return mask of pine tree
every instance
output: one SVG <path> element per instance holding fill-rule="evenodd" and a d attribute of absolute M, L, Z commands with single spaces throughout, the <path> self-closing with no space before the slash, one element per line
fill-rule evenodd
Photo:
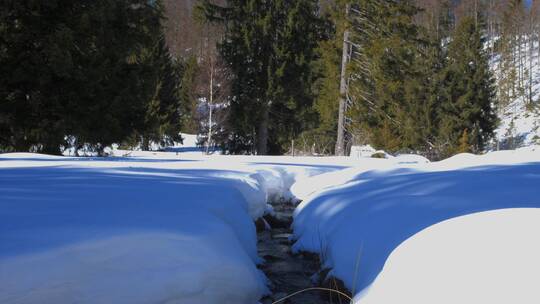
<path fill-rule="evenodd" d="M 413 19 L 418 10 L 410 1 L 360 1 L 351 7 L 354 11 L 351 40 L 354 45 L 349 78 L 349 97 L 353 103 L 348 115 L 353 119 L 350 128 L 353 135 L 368 136 L 360 140 L 373 143 L 380 148 L 394 151 L 405 148 L 416 148 L 424 139 L 421 133 L 424 127 L 420 119 L 422 115 L 422 105 L 426 97 L 423 87 L 425 81 L 423 67 L 420 63 L 424 61 L 419 50 L 425 48 L 425 43 L 419 37 L 418 27 L 414 24 Z"/>
<path fill-rule="evenodd" d="M 197 112 L 197 99 L 194 93 L 196 77 L 199 70 L 199 67 L 195 56 L 190 56 L 187 58 L 179 60 L 183 70 L 180 83 L 179 95 L 181 106 L 181 124 L 183 128 L 183 131 L 189 134 L 197 134 L 199 130 Z"/>
<path fill-rule="evenodd" d="M 325 8 L 326 12 L 324 17 L 323 34 L 322 38 L 317 47 L 317 59 L 315 63 L 315 72 L 314 93 L 316 97 L 313 106 L 314 110 L 317 115 L 317 124 L 309 130 L 301 134 L 300 139 L 303 144 L 310 147 L 315 144 L 324 143 L 319 147 L 334 147 L 336 144 L 338 117 L 338 112 L 340 96 L 340 80 L 344 30 L 349 26 L 346 16 L 346 1 L 337 0 L 332 2 Z M 327 153 L 330 151 L 316 151 L 320 153 Z"/>
<path fill-rule="evenodd" d="M 157 43 L 156 38 L 161 26 L 161 6 L 159 1 L 134 0 L 128 1 L 70 1 L 64 0 L 38 1 L 23 0 L 19 1 L 8 1 L 0 7 L 0 63 L 3 67 L 0 76 L 0 148 L 21 151 L 30 151 L 57 154 L 67 145 L 64 138 L 69 137 L 76 146 L 88 145 L 101 153 L 106 145 L 122 141 L 135 132 L 142 133 L 147 125 L 145 119 L 150 102 L 155 95 L 159 68 L 149 63 Z"/>
<path fill-rule="evenodd" d="M 444 89 L 443 71 L 447 64 L 447 41 L 449 38 L 453 21 L 453 17 L 451 11 L 452 7 L 450 1 L 427 1 L 427 8 L 419 14 L 426 24 L 420 28 L 420 35 L 427 44 L 420 50 L 424 55 L 419 58 L 419 62 L 424 96 L 418 98 L 420 108 L 418 110 L 416 117 L 419 128 L 417 128 L 418 140 L 416 150 L 422 152 L 431 159 L 440 159 L 442 151 L 445 149 L 445 143 L 439 141 L 437 136 L 438 132 L 439 121 L 438 110 L 441 105 L 441 96 Z"/>
<path fill-rule="evenodd" d="M 183 67 L 176 62 L 169 53 L 163 33 L 158 36 L 158 43 L 154 51 L 149 54 L 148 63 L 154 67 L 154 85 L 155 91 L 152 97 L 147 104 L 146 113 L 143 127 L 139 130 L 140 134 L 135 133 L 135 144 L 140 142 L 143 150 L 149 150 L 151 142 L 158 143 L 162 146 L 171 145 L 175 142 L 181 142 L 180 132 L 182 125 L 183 106 L 184 104 L 180 97 L 182 74 L 183 76 Z"/>
<path fill-rule="evenodd" d="M 74 19 L 80 22 L 80 29 L 82 38 L 88 38 L 81 41 L 79 47 L 89 51 L 79 56 L 84 70 L 84 80 L 78 90 L 85 93 L 78 95 L 75 112 L 77 122 L 69 133 L 83 143 L 91 144 L 100 154 L 103 148 L 115 142 L 120 142 L 135 133 L 143 134 L 146 126 L 145 121 L 149 104 L 155 95 L 159 67 L 152 64 L 152 55 L 158 43 L 162 12 L 159 1 L 151 3 L 143 0 L 128 1 L 112 1 L 94 2 L 90 5 L 85 5 L 84 15 L 79 19 Z"/>
<path fill-rule="evenodd" d="M 208 20 L 223 20 L 227 23 L 225 39 L 221 45 L 221 53 L 234 76 L 231 88 L 231 113 L 230 120 L 233 132 L 230 150 L 235 152 L 249 151 L 256 147 L 257 154 L 280 154 L 290 140 L 296 136 L 304 127 L 304 119 L 308 114 L 312 99 L 311 85 L 315 43 L 318 41 L 318 8 L 317 1 L 311 0 L 289 1 L 236 0 L 229 1 L 227 7 L 220 7 L 212 4 L 208 1 L 202 1 L 198 11 L 203 12 Z"/>
<path fill-rule="evenodd" d="M 484 149 L 492 137 L 496 124 L 496 117 L 494 109 L 495 94 L 494 89 L 494 80 L 489 67 L 487 56 L 484 49 L 484 41 L 481 34 L 480 28 L 475 25 L 475 20 L 470 17 L 464 17 L 457 26 L 449 46 L 448 57 L 448 64 L 443 73 L 444 89 L 441 96 L 441 102 L 438 115 L 440 120 L 439 131 L 439 140 L 449 143 L 446 154 L 451 154 L 458 145 L 460 136 L 463 135 L 463 130 L 467 129 L 470 145 L 473 152 L 479 152 Z"/>
<path fill-rule="evenodd" d="M 3 132 L 0 145 L 19 151 L 41 151 L 55 154 L 59 154 L 59 146 L 63 139 L 65 124 L 62 120 L 63 114 L 63 105 L 68 101 L 58 93 L 70 94 L 64 90 L 72 84 L 63 82 L 73 72 L 72 43 L 75 38 L 73 31 L 65 17 L 72 11 L 78 9 L 76 4 L 63 1 L 50 1 L 46 3 L 31 1 L 8 1 L 0 7 L 0 30 L 2 34 L 0 40 L 0 63 L 2 67 L 0 78 L 0 115 Z"/>

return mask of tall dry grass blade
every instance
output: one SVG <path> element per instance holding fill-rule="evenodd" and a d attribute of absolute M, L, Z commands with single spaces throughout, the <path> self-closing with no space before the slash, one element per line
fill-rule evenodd
<path fill-rule="evenodd" d="M 352 298 L 348 295 L 338 290 L 333 289 L 329 288 L 317 287 L 310 287 L 312 288 L 307 288 L 293 293 L 282 298 L 272 303 L 273 304 L 279 303 L 284 301 L 297 295 L 305 292 L 317 290 L 318 291 L 324 291 L 333 292 L 338 294 L 346 298 L 352 303 Z"/>

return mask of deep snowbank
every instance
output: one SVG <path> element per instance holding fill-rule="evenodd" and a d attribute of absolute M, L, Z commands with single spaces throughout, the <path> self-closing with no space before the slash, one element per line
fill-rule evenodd
<path fill-rule="evenodd" d="M 540 209 L 505 209 L 468 215 L 439 223 L 424 230 L 407 240 L 392 252 L 379 276 L 373 285 L 368 288 L 364 296 L 356 299 L 355 303 L 370 304 L 390 303 L 443 304 L 466 303 L 540 303 L 540 294 L 537 289 L 540 278 L 540 243 L 539 239 L 540 225 Z"/>
<path fill-rule="evenodd" d="M 387 258 L 396 247 L 416 233 L 439 222 L 455 217 L 477 212 L 505 208 L 529 207 L 540 208 L 538 189 L 540 182 L 540 153 L 536 147 L 515 151 L 507 151 L 478 156 L 462 154 L 441 162 L 391 169 L 383 166 L 376 170 L 367 171 L 363 168 L 350 169 L 340 182 L 345 184 L 328 186 L 325 190 L 313 193 L 297 208 L 293 227 L 296 238 L 295 250 L 305 250 L 321 253 L 326 267 L 332 268 L 331 274 L 343 280 L 348 288 L 356 292 L 363 290 L 373 282 L 382 269 Z M 322 175 L 311 179 L 323 179 Z"/>
<path fill-rule="evenodd" d="M 267 291 L 266 278 L 255 266 L 262 261 L 257 255 L 254 221 L 268 210 L 267 202 L 293 199 L 288 189 L 296 180 L 345 167 L 348 160 L 341 160 L 344 164 L 332 166 L 331 161 L 311 158 L 242 157 L 208 156 L 190 153 L 138 152 L 129 157 L 97 158 L 59 157 L 26 153 L 0 154 L 0 303 L 215 303 L 254 304 Z"/>
<path fill-rule="evenodd" d="M 24 154 L 20 155 L 2 155 L 0 166 L 0 303 L 245 303 L 254 304 L 267 290 L 264 276 L 255 266 L 261 260 L 257 255 L 254 219 L 263 214 L 266 207 L 266 191 L 251 175 L 253 171 L 239 165 L 236 170 L 214 169 L 188 162 L 114 161 L 57 158 Z"/>

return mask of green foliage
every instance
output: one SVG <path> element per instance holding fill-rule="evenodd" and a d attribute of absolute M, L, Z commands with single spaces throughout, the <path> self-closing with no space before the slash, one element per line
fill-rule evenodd
<path fill-rule="evenodd" d="M 368 137 L 356 139 L 357 142 L 372 142 L 379 148 L 389 151 L 395 151 L 405 148 L 418 148 L 424 145 L 431 121 L 427 85 L 426 55 L 421 51 L 427 49 L 427 43 L 420 39 L 419 30 L 412 20 L 418 10 L 408 1 L 357 1 L 352 6 L 354 13 L 351 17 L 351 39 L 354 44 L 354 55 L 349 66 L 349 97 L 353 102 L 347 114 L 353 119 L 349 129 L 354 137 Z"/>
<path fill-rule="evenodd" d="M 438 114 L 440 122 L 438 135 L 440 141 L 449 142 L 447 155 L 453 152 L 451 148 L 458 146 L 460 136 L 464 130 L 468 130 L 468 140 L 473 152 L 478 152 L 483 150 L 488 142 L 492 138 L 496 123 L 495 111 L 493 107 L 495 95 L 494 80 L 489 68 L 487 56 L 484 51 L 480 30 L 475 24 L 474 19 L 467 17 L 462 19 L 455 32 L 449 45 L 448 62 L 442 73 L 443 81 L 443 87 Z"/>
<path fill-rule="evenodd" d="M 310 107 L 313 99 L 311 88 L 313 78 L 312 65 L 315 55 L 314 49 L 319 37 L 318 1 L 312 0 L 289 1 L 285 0 L 266 1 L 259 0 L 231 0 L 226 7 L 219 7 L 207 1 L 201 1 L 198 11 L 210 21 L 219 20 L 226 22 L 226 36 L 220 47 L 222 57 L 227 62 L 234 77 L 231 88 L 230 119 L 232 130 L 229 146 L 232 153 L 250 152 L 256 147 L 259 154 L 278 154 L 284 151 L 292 138 L 296 137 L 305 127 L 305 123 L 311 115 Z"/>
<path fill-rule="evenodd" d="M 350 58 L 347 67 L 348 122 L 346 126 L 352 144 L 371 144 L 378 148 L 393 152 L 406 150 L 425 154 L 433 159 L 447 156 L 456 151 L 464 129 L 468 129 L 470 145 L 474 152 L 481 151 L 491 137 L 496 122 L 492 105 L 495 101 L 493 82 L 479 29 L 469 18 L 464 18 L 452 37 L 449 38 L 451 21 L 451 2 L 442 3 L 438 18 L 431 18 L 428 28 L 417 27 L 414 19 L 419 12 L 412 1 L 359 1 L 334 1 L 327 18 L 333 26 L 328 39 L 319 43 L 320 58 L 316 63 L 321 76 L 315 86 L 317 94 L 315 107 L 320 120 L 319 128 L 328 132 L 335 132 L 336 128 L 339 93 L 339 81 L 343 35 L 345 30 L 349 31 Z M 351 7 L 345 15 L 347 3 Z"/>
<path fill-rule="evenodd" d="M 182 87 L 182 78 L 185 74 L 184 67 L 181 63 L 171 57 L 167 49 L 163 35 L 161 35 L 157 45 L 147 60 L 147 64 L 153 67 L 154 76 L 151 78 L 154 82 L 153 88 L 155 89 L 152 97 L 147 104 L 144 120 L 144 124 L 139 131 L 135 130 L 133 137 L 135 137 L 135 144 L 141 144 L 142 150 L 148 150 L 151 142 L 159 143 L 163 146 L 173 144 L 173 142 L 182 142 L 179 132 L 182 126 L 183 107 L 185 102 L 181 97 Z"/>
<path fill-rule="evenodd" d="M 89 145 L 101 152 L 104 147 L 115 142 L 120 142 L 136 133 L 155 133 L 155 129 L 162 127 L 164 110 L 172 104 L 160 105 L 165 99 L 163 64 L 156 64 L 156 56 L 167 57 L 163 45 L 157 48 L 160 38 L 162 9 L 160 3 L 141 0 L 70 1 L 64 0 L 36 1 L 23 0 L 19 1 L 6 1 L 0 8 L 0 64 L 2 68 L 0 75 L 0 147 L 5 150 L 32 151 L 58 154 L 67 136 L 75 140 L 74 146 Z M 172 125 L 176 122 L 166 120 Z"/>
<path fill-rule="evenodd" d="M 349 33 L 350 59 L 346 67 L 348 111 L 346 127 L 349 145 L 369 143 L 388 151 L 430 152 L 437 157 L 444 157 L 464 148 L 464 129 L 469 149 L 474 153 L 483 150 L 492 136 L 496 121 L 493 106 L 495 98 L 493 77 L 490 72 L 480 28 L 473 19 L 464 17 L 451 35 L 450 1 L 445 0 L 436 16 L 431 14 L 423 28 L 414 23 L 419 11 L 411 1 L 339 0 L 329 2 L 324 17 L 320 17 L 319 0 L 229 0 L 226 6 L 219 6 L 208 0 L 200 0 L 195 13 L 200 21 L 224 23 L 225 33 L 219 48 L 221 57 L 232 75 L 229 100 L 220 102 L 229 104 L 227 130 L 219 133 L 230 153 L 279 154 L 289 150 L 292 140 L 315 153 L 326 154 L 335 143 L 337 123 L 343 41 L 344 32 Z M 67 137 L 74 146 L 90 146 L 98 151 L 115 142 L 149 148 L 150 142 L 170 143 L 178 140 L 180 127 L 190 133 L 199 133 L 196 92 L 199 69 L 197 58 L 172 58 L 165 42 L 162 21 L 163 9 L 160 1 L 133 0 L 73 1 L 61 0 L 39 1 L 6 1 L 0 11 L 0 150 L 60 153 Z M 504 100 L 515 96 L 515 71 L 509 69 L 500 83 L 500 95 Z M 501 51 L 502 66 L 512 60 L 513 40 L 502 37 L 497 46 Z M 504 28 L 512 38 L 512 22 L 520 12 L 505 16 Z"/>
<path fill-rule="evenodd" d="M 181 63 L 183 67 L 183 72 L 181 80 L 181 85 L 179 93 L 179 97 L 181 104 L 181 122 L 184 132 L 191 134 L 197 134 L 199 130 L 198 129 L 197 118 L 196 114 L 197 108 L 197 100 L 195 94 L 194 95 L 196 77 L 199 69 L 196 57 L 192 56 L 183 60 Z"/>
<path fill-rule="evenodd" d="M 314 71 L 316 76 L 314 84 L 314 92 L 316 96 L 313 107 L 317 114 L 318 120 L 318 125 L 314 131 L 300 137 L 312 138 L 311 133 L 316 133 L 321 135 L 320 140 L 334 148 L 337 134 L 337 126 L 340 91 L 340 71 L 342 55 L 343 39 L 344 30 L 348 25 L 345 16 L 346 7 L 344 1 L 334 1 L 326 8 L 327 12 L 323 17 L 325 23 L 323 28 L 327 31 L 322 33 L 322 39 L 319 43 L 317 49 L 317 59 L 314 63 Z"/>

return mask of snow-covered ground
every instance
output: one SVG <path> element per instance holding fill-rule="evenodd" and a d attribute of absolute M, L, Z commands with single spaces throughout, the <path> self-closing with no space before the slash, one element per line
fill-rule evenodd
<path fill-rule="evenodd" d="M 525 73 L 531 73 L 531 82 L 526 74 L 523 84 L 527 89 L 531 83 L 531 89 L 533 105 L 528 105 L 528 88 L 521 96 L 517 96 L 510 104 L 502 108 L 498 109 L 498 116 L 501 122 L 495 132 L 497 143 L 495 149 L 511 149 L 524 146 L 540 144 L 540 61 L 538 49 L 540 46 L 536 42 L 533 47 L 530 71 L 528 64 L 525 64 Z M 494 73 L 497 78 L 501 78 L 501 71 L 499 67 L 499 56 L 497 55 L 492 59 L 491 66 Z M 525 63 L 529 62 L 529 44 L 523 43 L 522 48 Z M 505 70 L 504 76 L 507 76 Z"/>
<path fill-rule="evenodd" d="M 448 220 L 430 227 L 408 239 L 392 252 L 374 285 L 362 296 L 358 296 L 356 303 L 367 304 L 394 303 L 416 303 L 421 304 L 436 303 L 443 304 L 466 303 L 518 303 L 529 304 L 540 303 L 540 294 L 537 289 L 540 278 L 540 208 L 534 209 L 508 209 L 477 213 Z"/>
<path fill-rule="evenodd" d="M 382 289 L 387 292 L 397 284 L 393 274 L 402 262 L 401 252 L 414 253 L 430 246 L 430 237 L 422 238 L 422 245 L 406 246 L 422 230 L 454 217 L 501 208 L 529 207 L 540 208 L 538 189 L 540 182 L 540 148 L 530 148 L 492 153 L 482 156 L 463 154 L 438 163 L 429 163 L 419 156 L 407 155 L 386 159 L 335 157 L 273 157 L 208 155 L 188 152 L 130 152 L 114 150 L 116 157 L 100 158 L 59 157 L 21 153 L 0 155 L 0 303 L 256 303 L 268 290 L 265 276 L 256 267 L 263 260 L 257 256 L 254 220 L 271 210 L 267 202 L 304 200 L 297 209 L 294 226 L 297 250 L 308 250 L 320 253 L 327 267 L 355 293 L 368 290 L 377 304 Z M 516 248 L 512 253 L 526 261 L 530 258 Z M 440 260 L 451 258 L 452 252 L 441 252 Z M 446 276 L 443 270 L 435 275 Z M 454 292 L 450 286 L 446 286 L 448 292 Z"/>
<path fill-rule="evenodd" d="M 126 157 L 90 158 L 60 157 L 23 153 L 0 155 L 0 303 L 255 303 L 268 291 L 265 277 L 255 266 L 263 260 L 257 256 L 254 220 L 270 210 L 266 202 L 292 199 L 288 190 L 296 179 L 343 168 L 351 163 L 349 159 L 327 159 L 320 163 L 315 159 L 296 159 L 273 157 L 244 157 L 206 156 L 201 153 L 147 152 L 137 151 Z"/>
<path fill-rule="evenodd" d="M 297 209 L 293 226 L 297 241 L 294 246 L 295 251 L 305 250 L 320 253 L 325 266 L 331 269 L 330 274 L 344 281 L 345 285 L 356 294 L 365 291 L 371 284 L 378 293 L 378 277 L 385 267 L 388 258 L 400 244 L 424 229 L 443 221 L 456 217 L 483 211 L 512 208 L 540 208 L 539 186 L 540 182 L 540 147 L 531 147 L 513 151 L 494 152 L 483 156 L 462 154 L 440 162 L 408 166 L 374 166 L 379 168 L 367 171 L 363 168 L 347 169 L 336 184 L 336 173 L 328 173 L 304 180 L 292 188 L 298 192 L 308 195 Z M 509 259 L 498 261 L 509 268 L 517 257 L 529 257 L 520 253 L 527 248 L 516 247 Z M 513 278 L 512 283 L 515 288 L 527 287 L 528 278 Z M 440 285 L 446 293 L 458 292 L 462 295 L 476 290 L 454 290 L 451 285 Z M 454 251 L 448 251 L 445 256 L 437 256 L 438 262 L 452 263 Z M 423 298 L 417 297 L 404 302 L 425 303 L 452 303 L 433 298 L 425 302 L 417 302 Z M 384 277 L 394 283 L 381 293 L 393 294 L 391 287 L 397 284 L 392 272 Z M 416 282 L 416 272 L 407 272 L 409 283 Z M 536 238 L 523 238 L 524 242 L 538 242 L 540 232 L 536 230 Z M 443 282 L 446 275 L 442 270 L 433 280 Z M 491 276 L 491 273 L 477 273 L 475 269 L 470 269 L 475 277 Z M 328 187 L 321 191 L 312 191 L 313 184 L 322 189 L 325 181 Z M 387 266 L 390 271 L 400 265 Z M 471 248 L 458 248 L 463 251 L 475 250 Z M 368 303 L 395 303 L 374 301 Z M 423 247 L 414 247 L 421 251 Z M 500 291 L 494 290 L 495 295 Z M 479 294 L 472 294 L 473 298 Z M 462 273 L 467 276 L 472 274 Z"/>
<path fill-rule="evenodd" d="M 223 303 L 254 303 L 267 291 L 263 274 L 255 267 L 260 260 L 257 255 L 254 219 L 264 212 L 266 204 L 266 194 L 251 171 L 238 167 L 232 170 L 180 161 L 140 160 L 136 161 L 118 160 L 112 161 L 42 157 L 38 155 L 14 154 L 2 156 L 0 174 L 0 303 L 217 303 L 218 299 Z"/>
<path fill-rule="evenodd" d="M 499 149 L 506 149 L 534 144 L 540 144 L 540 110 L 537 108 L 527 109 L 526 105 L 521 98 L 520 98 L 504 109 L 500 115 L 500 124 L 496 131 L 496 135 L 499 142 Z M 540 82 L 537 86 L 536 92 L 540 92 Z M 540 94 L 537 94 L 538 98 L 540 98 Z"/>

